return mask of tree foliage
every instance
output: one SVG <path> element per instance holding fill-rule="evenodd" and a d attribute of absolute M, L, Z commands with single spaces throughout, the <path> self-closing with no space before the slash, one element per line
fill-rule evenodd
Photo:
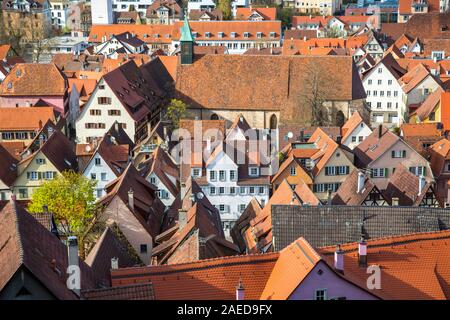
<path fill-rule="evenodd" d="M 167 117 L 172 123 L 175 127 L 178 127 L 180 119 L 184 117 L 185 116 L 188 105 L 182 101 L 177 99 L 171 99 L 167 109 Z"/>
<path fill-rule="evenodd" d="M 232 11 L 231 0 L 218 0 L 218 8 L 222 13 L 222 19 L 225 20 L 232 20 Z"/>
<path fill-rule="evenodd" d="M 84 257 L 86 241 L 90 235 L 98 225 L 99 221 L 99 215 L 95 204 L 94 189 L 97 182 L 72 171 L 65 171 L 54 179 L 46 182 L 36 190 L 32 195 L 31 202 L 28 207 L 28 211 L 32 214 L 42 212 L 44 206 L 47 206 L 49 211 L 53 214 L 57 224 L 62 229 L 66 236 L 73 235 L 78 237 L 78 241 L 80 245 L 80 256 Z"/>
<path fill-rule="evenodd" d="M 290 28 L 292 21 L 292 17 L 296 14 L 293 8 L 285 8 L 280 6 L 278 7 L 277 8 L 277 14 L 278 20 L 280 20 L 283 28 Z"/>

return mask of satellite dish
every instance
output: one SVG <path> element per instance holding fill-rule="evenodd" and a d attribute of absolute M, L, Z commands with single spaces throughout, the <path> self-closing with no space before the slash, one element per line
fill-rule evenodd
<path fill-rule="evenodd" d="M 287 136 L 289 139 L 293 138 L 293 133 L 292 132 L 288 132 L 287 135 Z"/>
<path fill-rule="evenodd" d="M 116 142 L 116 140 L 114 136 L 111 136 L 110 139 L 111 143 L 115 144 Z"/>
<path fill-rule="evenodd" d="M 91 146 L 89 145 L 88 145 L 85 147 L 85 151 L 88 152 L 92 151 L 91 150 Z"/>
<path fill-rule="evenodd" d="M 203 199 L 204 195 L 202 192 L 198 192 L 196 195 L 198 199 L 201 199 L 199 200 Z"/>

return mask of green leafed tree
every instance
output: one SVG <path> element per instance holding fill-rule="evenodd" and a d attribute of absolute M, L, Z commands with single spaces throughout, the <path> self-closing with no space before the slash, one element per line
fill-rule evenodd
<path fill-rule="evenodd" d="M 182 101 L 177 99 L 171 99 L 167 109 L 167 118 L 172 122 L 175 127 L 178 127 L 180 119 L 181 119 L 185 116 L 188 105 Z"/>
<path fill-rule="evenodd" d="M 31 201 L 28 207 L 28 211 L 33 214 L 42 212 L 44 206 L 47 206 L 49 211 L 53 214 L 57 224 L 63 232 L 63 236 L 75 235 L 78 239 L 80 256 L 84 260 L 86 250 L 89 246 L 89 242 L 94 234 L 101 225 L 99 211 L 96 207 L 94 194 L 94 190 L 97 182 L 89 179 L 82 175 L 71 171 L 65 171 L 54 179 L 46 182 L 33 193 Z"/>
<path fill-rule="evenodd" d="M 217 4 L 218 9 L 222 12 L 222 16 L 223 20 L 232 20 L 233 16 L 232 15 L 232 11 L 231 0 L 218 0 L 218 6 Z"/>

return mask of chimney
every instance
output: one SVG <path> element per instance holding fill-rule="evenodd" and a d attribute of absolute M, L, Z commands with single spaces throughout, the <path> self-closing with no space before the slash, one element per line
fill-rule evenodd
<path fill-rule="evenodd" d="M 303 142 L 304 140 L 304 130 L 300 130 L 300 142 Z"/>
<path fill-rule="evenodd" d="M 67 240 L 68 248 L 68 266 L 74 266 L 79 268 L 79 264 L 78 245 L 78 241 L 76 236 L 69 236 Z M 80 292 L 80 288 L 74 288 L 76 289 L 72 289 L 78 296 Z"/>
<path fill-rule="evenodd" d="M 245 300 L 245 289 L 242 283 L 242 280 L 240 280 L 237 287 L 236 288 L 236 300 Z"/>
<path fill-rule="evenodd" d="M 363 173 L 359 171 L 358 174 L 357 189 L 357 193 L 359 193 L 363 190 L 364 186 L 365 177 Z"/>
<path fill-rule="evenodd" d="M 187 222 L 187 210 L 181 209 L 179 209 L 178 216 L 178 220 L 179 230 L 183 229 L 186 226 Z"/>
<path fill-rule="evenodd" d="M 399 204 L 399 198 L 397 197 L 393 197 L 392 200 L 392 206 L 398 206 Z"/>
<path fill-rule="evenodd" d="M 379 124 L 378 129 L 378 139 L 381 139 L 382 135 L 382 131 L 383 127 L 382 124 Z"/>
<path fill-rule="evenodd" d="M 167 141 L 169 140 L 168 133 L 168 129 L 166 125 L 163 125 L 163 135 L 164 135 L 163 139 Z"/>
<path fill-rule="evenodd" d="M 358 245 L 358 258 L 359 266 L 362 267 L 366 267 L 367 265 L 367 244 L 364 239 L 365 238 L 361 238 L 361 240 Z"/>
<path fill-rule="evenodd" d="M 181 182 L 180 185 L 180 196 L 181 200 L 183 200 L 186 194 L 186 184 L 185 182 Z"/>
<path fill-rule="evenodd" d="M 336 251 L 335 250 L 334 259 L 334 267 L 336 270 L 337 271 L 343 273 L 344 271 L 344 253 L 342 249 L 341 250 L 341 245 L 339 244 Z"/>
<path fill-rule="evenodd" d="M 43 147 L 42 146 L 44 143 L 44 136 L 42 133 L 39 137 L 39 147 Z"/>
<path fill-rule="evenodd" d="M 134 193 L 131 187 L 130 190 L 128 192 L 128 205 L 131 210 L 134 211 Z"/>
<path fill-rule="evenodd" d="M 112 259 L 111 257 L 111 268 L 112 270 L 116 270 L 119 269 L 119 264 L 118 266 L 119 260 L 117 257 L 113 257 Z"/>
<path fill-rule="evenodd" d="M 331 194 L 332 194 L 331 190 L 328 190 L 327 193 L 327 205 L 331 205 L 331 201 L 332 199 Z"/>
<path fill-rule="evenodd" d="M 422 193 L 426 183 L 425 177 L 422 175 L 420 175 L 419 178 L 418 195 L 420 195 Z"/>
<path fill-rule="evenodd" d="M 119 124 L 116 120 L 114 123 L 114 129 L 117 133 L 119 130 Z"/>

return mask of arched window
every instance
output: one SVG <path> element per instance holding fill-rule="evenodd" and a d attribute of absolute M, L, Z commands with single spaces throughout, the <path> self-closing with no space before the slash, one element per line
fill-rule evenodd
<path fill-rule="evenodd" d="M 275 114 L 272 114 L 270 118 L 270 129 L 277 129 L 277 118 Z"/>
<path fill-rule="evenodd" d="M 219 116 L 217 114 L 213 113 L 210 118 L 212 120 L 219 120 Z"/>

